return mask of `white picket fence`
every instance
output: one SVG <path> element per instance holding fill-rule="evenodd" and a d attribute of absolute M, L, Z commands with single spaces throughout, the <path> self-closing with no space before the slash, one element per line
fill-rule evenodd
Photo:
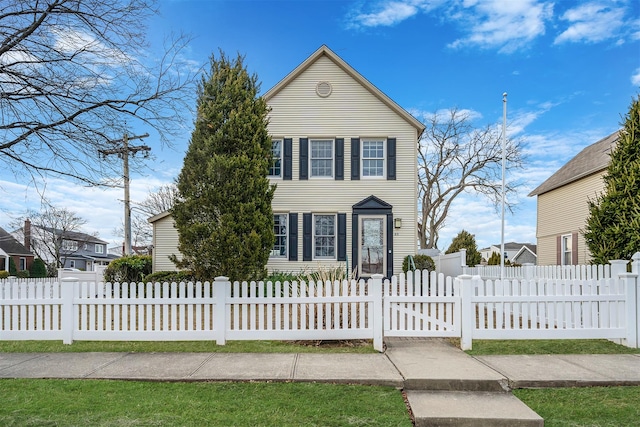
<path fill-rule="evenodd" d="M 471 348 L 473 339 L 594 338 L 614 339 L 632 347 L 638 347 L 640 297 L 638 279 L 640 254 L 634 257 L 632 273 L 626 273 L 624 261 L 612 264 L 611 279 L 578 279 L 484 280 L 478 276 L 462 275 L 455 278 L 427 272 L 395 276 L 388 280 L 379 275 L 367 280 L 318 283 L 230 282 L 223 276 L 210 283 L 119 284 L 82 282 L 75 278 L 65 278 L 58 282 L 4 281 L 0 283 L 0 340 L 61 340 L 67 344 L 77 340 L 215 340 L 219 345 L 231 340 L 317 340 L 372 339 L 376 349 L 382 352 L 384 336 L 425 336 L 460 337 L 463 349 Z"/>
<path fill-rule="evenodd" d="M 470 267 L 462 267 L 462 274 L 466 274 L 474 276 L 480 276 L 484 279 L 538 279 L 583 279 L 583 280 L 611 278 L 611 265 L 554 265 L 540 266 L 534 265 L 512 266 L 505 266 L 503 272 L 500 265 L 493 265 Z M 500 276 L 504 273 L 504 277 Z"/>

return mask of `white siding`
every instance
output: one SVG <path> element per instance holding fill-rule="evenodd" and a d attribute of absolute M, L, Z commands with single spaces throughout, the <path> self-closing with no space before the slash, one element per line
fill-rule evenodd
<path fill-rule="evenodd" d="M 175 227 L 173 218 L 170 215 L 153 222 L 153 272 L 160 271 L 171 271 L 176 270 L 176 266 L 170 261 L 168 257 L 173 254 L 178 254 L 178 233 Z"/>
<path fill-rule="evenodd" d="M 537 245 L 538 265 L 557 265 L 557 236 L 573 233 L 578 233 L 578 264 L 587 264 L 590 260 L 590 256 L 582 233 L 589 213 L 588 208 L 588 199 L 594 200 L 602 191 L 604 186 L 602 178 L 603 173 L 598 173 L 540 195 L 537 201 Z"/>
<path fill-rule="evenodd" d="M 350 266 L 352 253 L 351 220 L 352 206 L 367 197 L 374 195 L 393 206 L 393 218 L 402 218 L 402 228 L 394 231 L 394 272 L 400 271 L 404 256 L 416 253 L 417 247 L 416 215 L 417 209 L 416 180 L 417 130 L 346 73 L 326 56 L 322 56 L 299 76 L 268 101 L 272 110 L 270 115 L 269 130 L 272 136 L 293 138 L 293 181 L 277 179 L 272 180 L 278 185 L 272 205 L 274 212 L 299 212 L 298 231 L 298 262 L 292 262 L 282 259 L 271 259 L 268 265 L 269 269 L 283 271 L 294 271 L 319 265 L 318 261 L 302 262 L 302 213 L 347 213 L 347 253 Z M 397 180 L 369 179 L 351 180 L 351 138 L 363 138 L 368 137 L 396 138 Z M 313 179 L 299 180 L 299 140 L 301 138 L 323 137 L 344 138 L 344 180 Z M 316 83 L 327 80 L 332 86 L 332 94 L 325 99 L 316 94 Z"/>

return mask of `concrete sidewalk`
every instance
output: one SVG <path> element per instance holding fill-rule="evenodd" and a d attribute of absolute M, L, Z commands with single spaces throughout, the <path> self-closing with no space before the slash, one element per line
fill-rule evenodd
<path fill-rule="evenodd" d="M 0 353 L 0 378 L 121 379 L 126 380 L 179 381 L 290 381 L 344 383 L 392 386 L 405 391 L 417 426 L 441 425 L 540 426 L 544 421 L 509 392 L 513 388 L 635 385 L 640 386 L 640 354 L 620 355 L 469 356 L 443 339 L 409 339 L 387 339 L 387 351 L 382 354 L 322 354 L 172 353 Z"/>

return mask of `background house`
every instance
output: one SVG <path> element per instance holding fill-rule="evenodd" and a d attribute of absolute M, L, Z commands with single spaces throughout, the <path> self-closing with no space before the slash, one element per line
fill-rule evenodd
<path fill-rule="evenodd" d="M 96 266 L 107 266 L 110 261 L 120 257 L 107 253 L 107 242 L 89 234 L 77 231 L 62 230 L 36 225 L 26 220 L 23 227 L 15 231 L 12 235 L 24 238 L 25 242 L 29 245 L 32 251 L 47 264 L 56 264 L 59 258 L 63 268 L 74 268 L 87 271 L 94 271 Z"/>
<path fill-rule="evenodd" d="M 537 228 L 536 232 L 538 253 L 538 265 L 567 265 L 588 264 L 591 258 L 582 232 L 589 214 L 588 201 L 596 198 L 604 189 L 603 176 L 610 161 L 610 154 L 618 139 L 618 131 L 585 148 L 528 195 L 537 197 Z"/>
<path fill-rule="evenodd" d="M 9 259 L 12 258 L 18 271 L 26 270 L 30 269 L 34 260 L 34 254 L 26 247 L 4 229 L 0 227 L 0 271 L 9 271 Z"/>
<path fill-rule="evenodd" d="M 298 271 L 308 268 L 344 266 L 366 277 L 377 272 L 389 276 L 401 270 L 403 257 L 417 252 L 416 216 L 417 212 L 417 142 L 424 128 L 422 124 L 373 85 L 327 47 L 322 46 L 264 95 L 270 109 L 268 129 L 273 141 L 274 160 L 269 177 L 277 186 L 272 204 L 274 215 L 276 241 L 267 268 L 272 271 Z M 154 271 L 176 268 L 168 260 L 168 255 L 177 254 L 178 235 L 169 212 L 149 218 L 154 230 L 153 243 Z"/>
<path fill-rule="evenodd" d="M 524 263 L 537 264 L 536 245 L 528 243 L 506 242 L 504 243 L 505 257 L 505 263 L 508 259 L 511 263 L 526 264 Z M 501 244 L 497 244 L 479 250 L 483 262 L 487 262 L 494 252 L 500 255 L 501 249 Z"/>

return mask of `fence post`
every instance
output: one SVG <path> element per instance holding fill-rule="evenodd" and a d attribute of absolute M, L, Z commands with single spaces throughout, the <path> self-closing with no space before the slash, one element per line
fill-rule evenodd
<path fill-rule="evenodd" d="M 473 329 L 475 317 L 475 313 L 472 313 L 472 303 L 471 298 L 473 294 L 472 279 L 473 276 L 469 275 L 460 275 L 455 280 L 459 282 L 459 287 L 461 299 L 461 339 L 460 344 L 462 350 L 472 350 L 472 341 Z"/>
<path fill-rule="evenodd" d="M 636 252 L 632 257 L 632 258 L 631 267 L 632 265 L 631 272 L 633 273 L 640 274 L 640 252 Z"/>
<path fill-rule="evenodd" d="M 615 278 L 619 277 L 620 274 L 628 272 L 627 271 L 626 267 L 628 263 L 628 261 L 626 260 L 610 260 L 609 262 L 611 265 L 611 278 Z"/>
<path fill-rule="evenodd" d="M 214 327 L 216 331 L 215 341 L 217 345 L 226 345 L 227 315 L 227 301 L 230 295 L 230 288 L 231 284 L 228 277 L 220 276 L 215 278 L 213 285 L 213 289 L 215 302 L 214 315 Z"/>
<path fill-rule="evenodd" d="M 62 303 L 60 308 L 61 312 L 61 328 L 63 332 L 63 344 L 72 344 L 75 326 L 74 319 L 75 308 L 74 299 L 75 292 L 79 285 L 79 278 L 68 277 L 61 280 L 61 295 Z"/>
<path fill-rule="evenodd" d="M 380 352 L 384 351 L 383 339 L 384 340 L 383 334 L 384 324 L 383 317 L 382 284 L 383 274 L 373 274 L 371 280 L 369 288 L 369 293 L 373 301 L 373 343 L 374 349 Z"/>
<path fill-rule="evenodd" d="M 626 331 L 625 346 L 633 348 L 639 348 L 639 339 L 638 335 L 640 327 L 640 319 L 638 316 L 638 306 L 640 302 L 640 297 L 638 287 L 638 273 L 625 273 L 618 275 L 619 280 L 622 280 L 625 291 L 625 321 Z"/>

